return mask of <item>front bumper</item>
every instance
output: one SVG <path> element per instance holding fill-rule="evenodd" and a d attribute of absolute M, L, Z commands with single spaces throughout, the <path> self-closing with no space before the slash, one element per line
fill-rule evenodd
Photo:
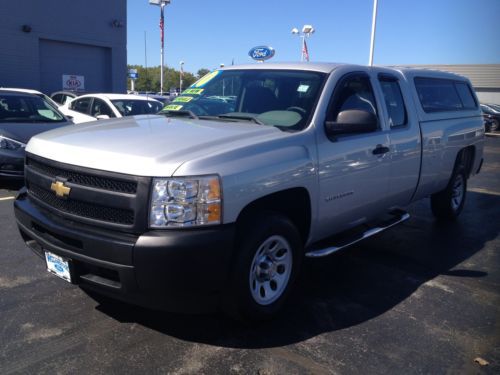
<path fill-rule="evenodd" d="M 215 310 L 220 301 L 220 296 L 228 280 L 234 239 L 234 225 L 226 225 L 210 228 L 187 230 L 164 230 L 150 231 L 140 235 L 130 234 L 78 223 L 64 219 L 34 204 L 22 189 L 14 204 L 16 220 L 21 234 L 27 245 L 37 254 L 43 257 L 46 250 L 70 260 L 73 283 L 102 294 L 128 302 L 148 307 L 178 312 L 202 312 Z"/>

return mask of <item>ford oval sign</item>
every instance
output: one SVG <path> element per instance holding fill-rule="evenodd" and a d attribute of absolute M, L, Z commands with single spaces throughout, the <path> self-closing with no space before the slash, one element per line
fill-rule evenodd
<path fill-rule="evenodd" d="M 267 60 L 273 57 L 275 53 L 275 51 L 272 47 L 266 46 L 260 46 L 252 48 L 249 52 L 249 56 L 253 59 L 258 61 L 262 61 Z"/>

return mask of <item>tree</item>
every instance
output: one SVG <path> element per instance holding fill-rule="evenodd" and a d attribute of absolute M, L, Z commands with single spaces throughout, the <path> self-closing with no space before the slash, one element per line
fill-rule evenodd
<path fill-rule="evenodd" d="M 128 65 L 128 69 L 136 69 L 138 73 L 138 78 L 135 83 L 135 91 L 143 91 L 160 92 L 160 66 L 144 68 L 143 66 L 137 65 Z M 164 86 L 163 88 L 164 92 L 168 92 L 172 89 L 178 89 L 180 82 L 180 71 L 168 67 L 164 69 Z M 191 72 L 184 72 L 183 77 L 183 88 L 186 88 L 196 81 L 197 78 Z"/>

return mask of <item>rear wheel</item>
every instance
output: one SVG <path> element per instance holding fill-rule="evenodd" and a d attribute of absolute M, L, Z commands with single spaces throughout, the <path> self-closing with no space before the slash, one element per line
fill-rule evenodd
<path fill-rule="evenodd" d="M 442 191 L 431 196 L 431 208 L 433 213 L 436 218 L 446 220 L 454 220 L 458 217 L 462 210 L 465 202 L 467 186 L 467 182 L 465 170 L 461 165 L 455 169 L 446 188 Z"/>
<path fill-rule="evenodd" d="M 240 231 L 239 246 L 233 268 L 231 284 L 227 298 L 226 310 L 232 315 L 241 319 L 258 320 L 269 319 L 277 313 L 285 302 L 291 290 L 301 264 L 302 254 L 302 245 L 300 236 L 296 228 L 290 220 L 283 215 L 272 213 L 254 216 L 243 225 Z"/>

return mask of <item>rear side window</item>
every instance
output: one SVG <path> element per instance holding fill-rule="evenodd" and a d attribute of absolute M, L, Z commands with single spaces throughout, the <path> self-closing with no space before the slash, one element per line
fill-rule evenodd
<path fill-rule="evenodd" d="M 62 95 L 63 94 L 57 94 L 53 96 L 52 99 L 56 102 L 60 104 L 63 104 Z"/>
<path fill-rule="evenodd" d="M 77 99 L 70 104 L 70 109 L 81 113 L 87 114 L 90 104 L 92 98 L 89 97 L 85 98 Z"/>
<path fill-rule="evenodd" d="M 465 83 L 457 82 L 455 82 L 455 86 L 456 88 L 463 105 L 464 109 L 473 109 L 477 108 L 477 104 L 471 92 L 470 86 Z"/>
<path fill-rule="evenodd" d="M 382 75 L 378 77 L 379 79 L 389 117 L 389 123 L 391 128 L 406 125 L 407 121 L 407 114 L 404 102 L 400 88 L 398 80 L 394 77 Z"/>
<path fill-rule="evenodd" d="M 478 108 L 468 85 L 462 82 L 446 79 L 426 78 L 418 77 L 414 80 L 421 105 L 425 112 L 432 112 L 455 111 Z"/>

